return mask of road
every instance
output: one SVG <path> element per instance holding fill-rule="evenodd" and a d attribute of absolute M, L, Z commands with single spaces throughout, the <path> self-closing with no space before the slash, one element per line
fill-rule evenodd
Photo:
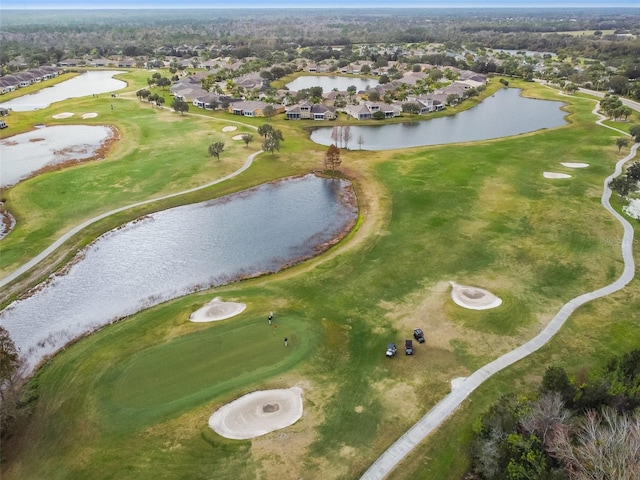
<path fill-rule="evenodd" d="M 528 342 L 480 368 L 467 378 L 438 403 L 423 417 L 385 451 L 369 468 L 362 476 L 360 480 L 382 480 L 421 442 L 441 425 L 462 403 L 471 393 L 494 374 L 535 352 L 550 340 L 560 329 L 575 310 L 586 303 L 621 290 L 634 278 L 635 270 L 633 255 L 633 243 L 634 231 L 632 225 L 612 208 L 610 204 L 611 191 L 608 185 L 609 181 L 621 173 L 624 164 L 634 158 L 640 144 L 636 143 L 631 147 L 629 155 L 617 162 L 614 172 L 604 180 L 601 204 L 608 211 L 620 222 L 624 230 L 621 247 L 625 270 L 617 280 L 606 286 L 579 296 L 567 302 L 540 333 Z M 596 104 L 593 113 L 601 118 L 595 123 L 616 130 L 601 123 L 604 117 L 598 113 Z M 640 103 L 630 102 L 636 106 L 629 106 L 640 111 Z"/>

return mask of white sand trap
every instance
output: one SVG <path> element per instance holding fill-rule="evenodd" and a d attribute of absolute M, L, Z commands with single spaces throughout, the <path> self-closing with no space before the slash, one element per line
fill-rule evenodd
<path fill-rule="evenodd" d="M 450 282 L 452 288 L 451 297 L 456 304 L 467 309 L 479 310 L 483 310 L 495 308 L 502 304 L 502 300 L 490 292 L 486 290 L 474 287 L 459 285 L 454 282 Z"/>
<path fill-rule="evenodd" d="M 231 138 L 234 140 L 242 140 L 243 138 L 243 134 L 239 134 L 234 136 Z"/>
<path fill-rule="evenodd" d="M 208 322 L 217 321 L 229 318 L 239 314 L 246 309 L 246 304 L 234 302 L 222 302 L 218 296 L 204 306 L 191 314 L 189 318 L 193 322 Z"/>
<path fill-rule="evenodd" d="M 571 175 L 563 173 L 551 172 L 543 172 L 543 176 L 546 178 L 551 179 L 566 179 L 571 178 Z"/>
<path fill-rule="evenodd" d="M 222 128 L 223 133 L 224 132 L 229 132 L 237 130 L 238 127 L 236 126 L 226 126 Z"/>
<path fill-rule="evenodd" d="M 52 118 L 57 119 L 62 119 L 71 117 L 75 114 L 74 113 L 68 112 L 64 112 L 62 113 L 56 114 L 52 116 Z"/>
<path fill-rule="evenodd" d="M 98 114 L 94 112 L 91 112 L 82 114 L 82 119 L 94 118 L 98 116 Z"/>
<path fill-rule="evenodd" d="M 569 168 L 585 168 L 589 167 L 589 164 L 587 163 L 575 162 L 561 162 L 561 166 L 562 165 Z"/>
<path fill-rule="evenodd" d="M 242 440 L 256 437 L 290 426 L 302 417 L 303 410 L 302 389 L 298 387 L 253 392 L 239 398 L 234 401 L 223 406 L 214 412 L 209 419 L 209 426 L 217 433 L 225 438 Z"/>

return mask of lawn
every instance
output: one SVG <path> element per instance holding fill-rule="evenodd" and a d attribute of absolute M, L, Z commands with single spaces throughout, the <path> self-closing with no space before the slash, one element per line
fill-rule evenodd
<path fill-rule="evenodd" d="M 568 299 L 611 282 L 623 269 L 616 239 L 622 228 L 599 206 L 602 184 L 617 159 L 616 132 L 594 125 L 593 100 L 568 97 L 568 126 L 501 140 L 384 152 L 342 152 L 342 172 L 354 181 L 362 212 L 358 230 L 324 255 L 274 276 L 245 281 L 171 301 L 140 313 L 75 343 L 40 369 L 30 385 L 32 415 L 6 447 L 2 478 L 137 478 L 283 478 L 357 479 L 376 457 L 449 391 L 451 378 L 462 377 L 535 335 Z M 527 392 L 550 363 L 576 368 L 597 366 L 612 350 L 631 346 L 640 333 L 640 289 L 636 280 L 622 292 L 581 308 L 561 334 L 539 352 L 493 378 L 394 474 L 394 478 L 461 478 L 467 465 L 464 454 L 474 420 L 498 395 Z M 126 136 L 112 158 L 82 167 L 100 177 L 84 194 L 101 197 L 74 218 L 95 214 L 106 200 L 119 204 L 162 192 L 174 191 L 225 173 L 205 154 L 209 135 L 218 136 L 226 120 L 214 115 L 204 118 L 160 112 L 137 100 L 122 98 L 121 108 L 141 122 L 115 117 Z M 305 414 L 294 426 L 250 441 L 229 441 L 208 429 L 206 420 L 215 408 L 251 390 L 303 386 Z M 300 124 L 278 122 L 285 132 L 285 148 L 277 156 L 263 155 L 246 174 L 200 195 L 214 196 L 293 172 L 320 168 L 324 148 L 311 144 Z M 505 301 L 499 309 L 484 311 L 463 310 L 451 301 L 448 281 L 487 288 Z M 190 324 L 187 316 L 213 296 L 248 304 L 241 316 L 210 324 Z M 416 326 L 425 330 L 426 344 L 416 345 L 413 357 L 384 358 L 386 343 L 408 339 Z M 69 181 L 80 187 L 82 175 L 60 170 L 57 182 L 45 179 L 58 200 Z M 26 203 L 34 194 L 33 179 L 7 193 Z M 527 95 L 560 100 L 553 90 L 523 82 Z M 227 169 L 241 164 L 246 150 L 243 144 L 229 154 Z M 543 171 L 569 172 L 570 180 L 545 180 Z M 164 137 L 177 134 L 194 135 L 179 148 Z M 266 312 L 276 311 L 277 335 L 266 324 Z M 39 219 L 56 235 L 65 222 Z M 589 162 L 588 169 L 568 169 L 559 162 Z M 161 165 L 171 185 L 155 177 L 153 165 Z M 289 351 L 281 345 L 284 335 L 293 340 Z M 186 162 L 186 170 L 175 167 L 175 159 Z M 186 158 L 203 148 L 201 159 Z M 141 156 L 138 141 L 149 153 Z M 116 180 L 128 188 L 113 188 Z"/>

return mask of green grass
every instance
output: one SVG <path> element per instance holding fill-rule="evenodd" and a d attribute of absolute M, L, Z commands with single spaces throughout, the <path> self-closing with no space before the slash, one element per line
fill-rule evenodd
<path fill-rule="evenodd" d="M 466 376 L 481 365 L 533 337 L 568 299 L 608 283 L 622 271 L 618 245 L 605 239 L 621 235 L 621 229 L 599 205 L 602 183 L 616 161 L 615 133 L 594 125 L 593 101 L 573 96 L 567 110 L 570 126 L 501 140 L 390 152 L 344 152 L 342 169 L 354 182 L 363 208 L 357 231 L 321 257 L 274 276 L 249 280 L 162 304 L 78 341 L 45 365 L 31 382 L 32 413 L 19 436 L 6 445 L 3 478 L 212 478 L 269 478 L 293 476 L 344 479 L 358 478 L 377 456 L 448 392 L 451 378 Z M 397 471 L 393 478 L 461 478 L 467 466 L 464 455 L 473 422 L 501 393 L 513 394 L 532 387 L 549 363 L 597 365 L 610 351 L 631 345 L 638 336 L 639 288 L 636 280 L 623 292 L 580 309 L 560 336 L 532 357 L 495 376 Z M 113 120 L 135 139 L 146 131 L 148 140 L 124 139 L 117 155 L 86 170 L 102 176 L 85 195 L 123 202 L 223 174 L 209 159 L 186 158 L 198 149 L 188 141 L 169 156 L 167 135 L 179 134 L 204 147 L 209 134 L 218 135 L 226 117 L 190 118 L 153 111 L 136 100 L 124 100 L 127 115 L 139 115 L 138 123 L 115 116 Z M 295 426 L 250 442 L 225 440 L 208 429 L 206 422 L 213 409 L 251 390 L 303 384 L 306 414 Z M 285 131 L 286 146 L 278 156 L 263 155 L 247 173 L 207 192 L 172 201 L 196 201 L 296 172 L 319 168 L 324 150 L 308 141 L 302 123 L 273 122 Z M 504 298 L 502 308 L 481 312 L 464 310 L 452 304 L 447 281 L 484 287 Z M 249 306 L 241 316 L 212 324 L 190 324 L 187 316 L 213 296 L 245 302 Z M 61 170 L 56 181 L 33 179 L 7 193 L 26 204 L 39 180 L 54 189 L 56 202 L 79 175 Z M 417 346 L 414 357 L 384 358 L 386 343 L 409 338 L 414 327 L 424 328 L 428 342 Z M 513 82 L 528 94 L 558 100 L 554 91 L 537 85 Z M 129 217 L 137 211 L 108 220 L 85 234 L 84 239 Z M 36 211 L 74 216 L 60 200 L 49 210 L 43 205 Z M 542 171 L 560 171 L 572 174 L 572 180 L 544 180 Z M 53 231 L 62 229 L 55 220 L 30 219 L 35 237 L 38 222 Z M 264 314 L 275 309 L 279 333 L 270 331 Z M 588 169 L 567 169 L 559 162 L 589 162 Z M 155 178 L 154 164 L 165 170 L 170 186 Z M 85 215 L 100 208 L 100 201 L 88 199 Z M 173 120 L 168 128 L 157 126 L 166 115 Z M 129 190 L 121 193 L 110 183 L 117 180 Z M 293 341 L 288 350 L 281 345 L 284 335 Z M 139 143 L 154 161 L 141 157 Z M 185 171 L 173 165 L 176 158 L 185 163 Z M 247 151 L 238 147 L 239 164 Z M 159 202 L 153 208 L 164 208 L 172 202 Z"/>

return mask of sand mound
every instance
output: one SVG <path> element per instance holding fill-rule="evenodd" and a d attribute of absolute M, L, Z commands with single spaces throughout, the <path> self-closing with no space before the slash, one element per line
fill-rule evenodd
<path fill-rule="evenodd" d="M 234 140 L 242 140 L 243 138 L 243 134 L 239 134 L 234 136 L 231 138 Z"/>
<path fill-rule="evenodd" d="M 222 302 L 218 296 L 204 306 L 191 314 L 189 319 L 194 322 L 209 322 L 221 320 L 229 318 L 239 314 L 246 308 L 246 304 L 234 302 Z"/>
<path fill-rule="evenodd" d="M 263 435 L 286 427 L 293 424 L 303 416 L 302 388 L 296 387 L 287 389 L 283 389 L 252 392 L 239 398 L 215 411 L 209 419 L 209 425 L 217 434 L 230 439 L 248 439 Z"/>
<path fill-rule="evenodd" d="M 75 114 L 74 113 L 68 112 L 64 112 L 62 113 L 56 114 L 52 116 L 52 118 L 57 119 L 62 119 L 71 117 Z"/>
<path fill-rule="evenodd" d="M 98 114 L 94 112 L 89 112 L 91 113 L 86 113 L 82 114 L 82 118 L 85 119 L 94 118 L 98 116 Z"/>
<path fill-rule="evenodd" d="M 587 163 L 575 162 L 561 162 L 561 166 L 562 165 L 569 168 L 585 168 L 589 167 L 589 164 Z"/>
<path fill-rule="evenodd" d="M 236 126 L 226 126 L 222 128 L 223 133 L 224 132 L 229 132 L 237 130 L 238 127 Z"/>
<path fill-rule="evenodd" d="M 495 308 L 502 304 L 502 300 L 490 292 L 486 290 L 474 287 L 459 285 L 454 282 L 450 282 L 452 288 L 451 297 L 456 304 L 467 309 L 479 310 L 483 310 Z"/>
<path fill-rule="evenodd" d="M 545 178 L 552 179 L 564 179 L 571 178 L 571 175 L 563 173 L 551 172 L 544 172 L 543 175 Z"/>

